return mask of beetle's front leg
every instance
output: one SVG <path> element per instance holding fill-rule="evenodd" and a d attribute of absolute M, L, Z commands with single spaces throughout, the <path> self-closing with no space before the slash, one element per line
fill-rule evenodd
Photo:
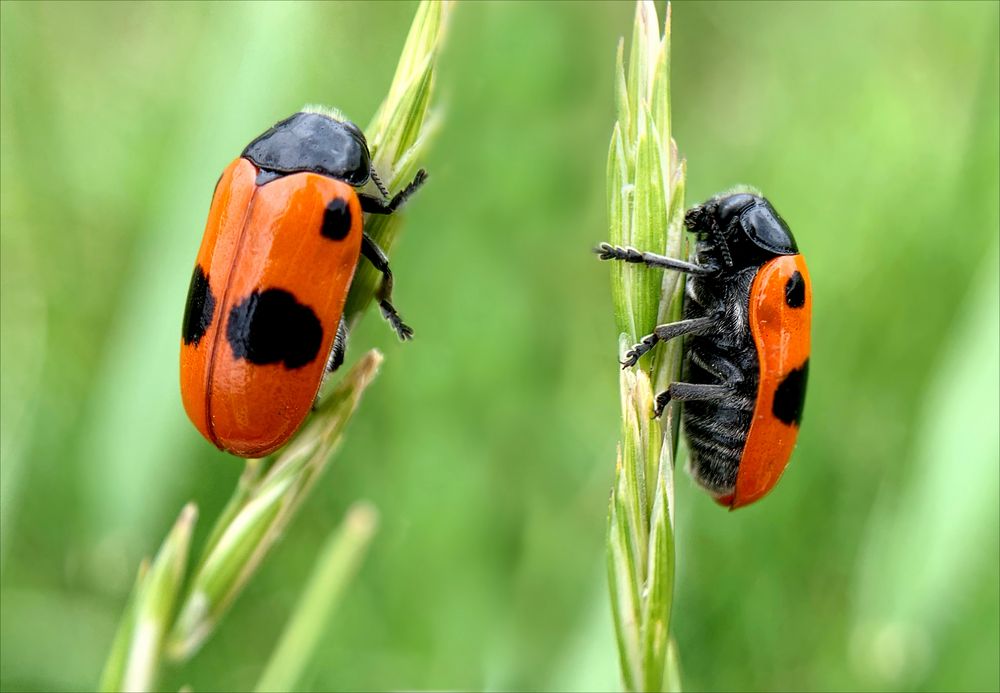
<path fill-rule="evenodd" d="M 601 260 L 616 260 L 630 263 L 643 264 L 647 266 L 664 269 L 668 269 L 693 274 L 706 275 L 713 274 L 716 270 L 711 267 L 696 264 L 653 253 L 640 251 L 631 247 L 616 246 L 609 243 L 601 243 L 595 250 Z"/>
<path fill-rule="evenodd" d="M 427 178 L 427 172 L 421 168 L 410 183 L 402 190 L 395 194 L 392 198 L 387 200 L 365 194 L 358 194 L 363 212 L 368 213 L 389 215 L 393 213 L 400 207 L 423 185 Z"/>

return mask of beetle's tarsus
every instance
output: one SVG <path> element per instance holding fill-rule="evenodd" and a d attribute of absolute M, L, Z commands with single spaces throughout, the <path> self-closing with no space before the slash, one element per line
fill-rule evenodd
<path fill-rule="evenodd" d="M 387 300 L 380 300 L 379 304 L 383 317 L 389 322 L 401 341 L 408 341 L 412 339 L 414 333 L 412 328 L 403 322 L 393 305 Z"/>
<path fill-rule="evenodd" d="M 655 399 L 655 403 L 653 413 L 654 414 L 653 418 L 660 418 L 666 406 L 671 400 L 670 390 L 668 389 L 658 394 Z"/>

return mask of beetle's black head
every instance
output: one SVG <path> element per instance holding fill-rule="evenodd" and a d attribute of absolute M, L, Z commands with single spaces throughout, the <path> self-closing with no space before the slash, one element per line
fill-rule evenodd
<path fill-rule="evenodd" d="M 793 255 L 798 253 L 797 245 L 788 226 L 765 197 L 747 193 L 737 193 L 714 198 L 688 211 L 685 218 L 687 228 L 698 235 L 700 240 L 715 251 L 720 262 L 727 268 L 738 269 L 761 264 L 767 260 L 780 255 Z"/>
<path fill-rule="evenodd" d="M 344 181 L 357 188 L 368 181 L 371 171 L 370 155 L 365 136 L 355 124 L 332 114 L 313 112 L 299 112 L 275 125 L 250 143 L 241 155 L 259 167 L 258 184 L 287 174 L 299 172 L 313 172 Z"/>

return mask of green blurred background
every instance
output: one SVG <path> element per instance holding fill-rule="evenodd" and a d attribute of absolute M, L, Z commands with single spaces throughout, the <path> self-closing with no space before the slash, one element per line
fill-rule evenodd
<path fill-rule="evenodd" d="M 673 621 L 686 689 L 996 690 L 1000 687 L 998 233 L 998 4 L 701 4 L 674 6 L 673 133 L 688 161 L 690 204 L 741 181 L 759 186 L 789 221 L 808 260 L 815 287 L 814 352 L 805 420 L 795 460 L 772 497 L 737 514 L 722 512 L 679 471 L 677 486 L 678 578 Z M 468 3 L 455 9 L 435 95 L 447 118 L 426 164 L 432 180 L 413 203 L 394 257 L 397 305 L 417 331 L 417 341 L 400 345 L 375 315 L 353 335 L 348 360 L 377 345 L 388 357 L 327 476 L 213 638 L 191 664 L 167 671 L 164 688 L 239 689 L 253 685 L 307 577 L 317 549 L 354 499 L 372 499 L 382 519 L 371 553 L 332 622 L 304 683 L 309 689 L 609 689 L 619 685 L 605 574 L 604 533 L 618 431 L 616 346 L 606 268 L 587 251 L 606 234 L 604 169 L 613 115 L 612 69 L 617 38 L 630 32 L 633 5 L 622 3 Z M 251 138 L 305 103 L 327 102 L 366 124 L 384 95 L 415 8 L 413 4 L 4 4 L 0 7 L 2 182 L 2 689 L 81 690 L 94 687 L 139 560 L 154 551 L 186 500 L 200 505 L 199 541 L 233 489 L 242 465 L 210 447 L 186 420 L 177 391 L 178 332 L 190 273 L 217 175 Z"/>

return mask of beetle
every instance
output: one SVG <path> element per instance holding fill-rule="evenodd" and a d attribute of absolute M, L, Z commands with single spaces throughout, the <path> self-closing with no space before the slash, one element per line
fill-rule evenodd
<path fill-rule="evenodd" d="M 203 436 L 219 448 L 242 457 L 263 457 L 283 445 L 301 425 L 313 406 L 324 377 L 342 364 L 348 335 L 343 310 L 361 256 L 383 275 L 376 297 L 384 317 L 404 342 L 413 336 L 392 303 L 393 276 L 385 253 L 363 230 L 363 213 L 392 214 L 425 182 L 426 172 L 421 169 L 411 183 L 391 197 L 372 166 L 366 137 L 357 126 L 335 111 L 303 110 L 281 121 L 253 140 L 223 172 L 216 185 L 201 246 L 196 261 L 183 318 L 180 369 L 182 399 L 187 414 Z M 371 179 L 382 197 L 358 192 Z"/>
<path fill-rule="evenodd" d="M 674 382 L 655 398 L 654 416 L 659 417 L 669 401 L 684 402 L 682 419 L 690 450 L 689 472 L 721 504 L 732 509 L 748 505 L 764 496 L 776 485 L 790 458 L 800 425 L 809 366 L 812 289 L 806 265 L 789 228 L 767 199 L 748 192 L 720 195 L 686 212 L 684 225 L 697 239 L 689 262 L 602 242 L 597 251 L 602 260 L 615 260 L 682 272 L 688 276 L 682 321 L 660 325 L 627 352 L 621 366 L 628 369 L 659 342 L 687 336 L 683 382 Z"/>

